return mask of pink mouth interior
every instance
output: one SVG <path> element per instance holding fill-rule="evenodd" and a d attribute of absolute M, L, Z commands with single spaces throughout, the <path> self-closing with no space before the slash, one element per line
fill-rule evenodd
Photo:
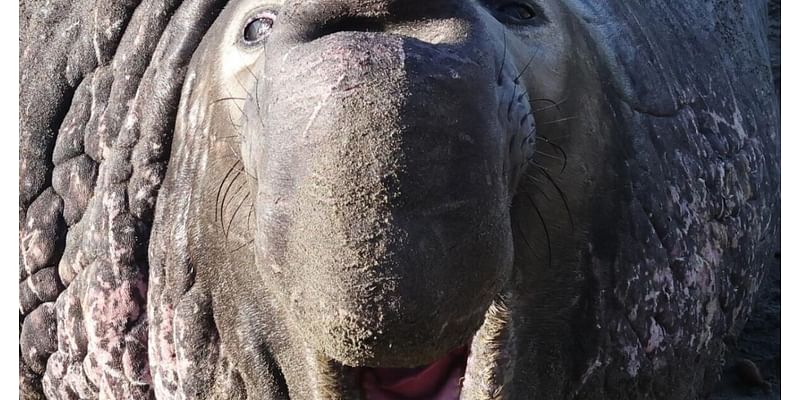
<path fill-rule="evenodd" d="M 461 390 L 461 381 L 465 372 L 468 354 L 467 348 L 463 347 L 452 351 L 443 357 L 426 366 L 411 368 L 362 368 L 361 373 L 361 383 L 367 400 L 399 400 L 420 399 L 443 400 L 457 400 Z"/>

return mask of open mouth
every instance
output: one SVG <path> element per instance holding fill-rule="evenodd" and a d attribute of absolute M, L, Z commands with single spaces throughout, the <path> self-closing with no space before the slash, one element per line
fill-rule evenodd
<path fill-rule="evenodd" d="M 327 366 L 320 371 L 323 386 L 319 392 L 323 398 L 375 400 L 403 400 L 420 399 L 433 400 L 502 399 L 513 372 L 514 344 L 512 317 L 508 296 L 498 296 L 487 310 L 483 323 L 473 336 L 470 344 L 452 350 L 430 364 L 413 368 L 390 368 L 346 367 L 333 360 L 322 361 Z"/>
<path fill-rule="evenodd" d="M 461 389 L 461 383 L 465 373 L 468 357 L 468 350 L 466 346 L 452 351 L 443 357 L 428 365 L 415 368 L 359 368 L 360 381 L 364 396 L 368 400 L 430 399 L 435 400 L 445 400 L 458 399 Z"/>

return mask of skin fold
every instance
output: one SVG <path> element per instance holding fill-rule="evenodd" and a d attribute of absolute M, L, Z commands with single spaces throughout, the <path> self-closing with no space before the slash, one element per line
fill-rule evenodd
<path fill-rule="evenodd" d="M 20 388 L 24 398 L 368 399 L 363 376 L 378 376 L 387 369 L 440 365 L 458 358 L 462 399 L 687 399 L 703 397 L 717 381 L 727 346 L 742 328 L 773 248 L 779 217 L 778 103 L 769 62 L 767 3 L 649 4 L 640 1 L 600 5 L 590 1 L 332 0 L 149 1 L 98 5 L 87 2 L 21 3 L 20 254 Z"/>

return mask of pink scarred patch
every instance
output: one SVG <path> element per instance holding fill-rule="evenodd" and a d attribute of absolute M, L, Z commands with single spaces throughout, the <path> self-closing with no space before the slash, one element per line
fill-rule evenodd
<path fill-rule="evenodd" d="M 461 380 L 465 372 L 468 351 L 465 346 L 449 353 L 445 356 L 426 366 L 414 368 L 363 368 L 361 372 L 361 382 L 367 400 L 402 400 L 419 399 L 442 400 L 457 400 L 461 390 Z"/>

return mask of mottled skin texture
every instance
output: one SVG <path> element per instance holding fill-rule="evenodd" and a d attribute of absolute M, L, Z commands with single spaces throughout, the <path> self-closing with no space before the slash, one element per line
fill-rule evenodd
<path fill-rule="evenodd" d="M 770 60 L 766 2 L 709 1 L 705 3 L 537 1 L 538 24 L 512 26 L 496 15 L 497 2 L 435 1 L 198 1 L 86 2 L 21 2 L 20 32 L 20 388 L 25 399 L 142 398 L 357 398 L 354 366 L 412 366 L 430 362 L 474 337 L 462 398 L 682 399 L 702 397 L 717 380 L 727 341 L 741 330 L 773 247 L 779 213 L 778 114 Z M 277 16 L 268 41 L 247 47 L 239 39 L 250 18 L 268 10 Z"/>

